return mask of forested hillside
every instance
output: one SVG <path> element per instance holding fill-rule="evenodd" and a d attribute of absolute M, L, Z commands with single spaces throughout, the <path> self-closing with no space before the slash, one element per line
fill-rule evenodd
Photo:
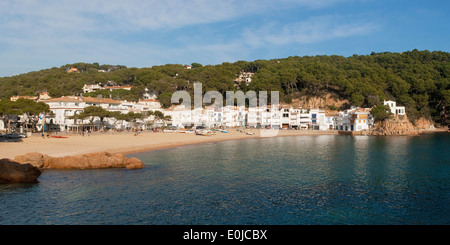
<path fill-rule="evenodd" d="M 252 82 L 247 86 L 243 83 L 240 89 L 244 91 L 280 91 L 281 100 L 286 103 L 302 96 L 315 96 L 319 97 L 330 94 L 341 99 L 346 99 L 353 105 L 358 106 L 371 107 L 389 99 L 397 101 L 397 104 L 406 106 L 409 118 L 413 121 L 421 117 L 433 119 L 437 124 L 449 124 L 448 116 L 450 104 L 450 53 L 437 51 L 432 52 L 415 50 L 401 53 L 373 53 L 369 55 L 356 55 L 349 57 L 335 56 L 293 57 L 271 60 L 241 61 L 204 66 L 193 62 L 193 69 L 186 69 L 180 64 L 170 64 L 148 68 L 130 68 L 120 66 L 79 63 L 65 65 L 59 68 L 53 68 L 10 77 L 0 78 L 0 100 L 15 95 L 27 95 L 34 96 L 43 91 L 48 91 L 52 97 L 81 94 L 83 85 L 87 84 L 113 82 L 119 85 L 134 85 L 132 91 L 115 91 L 111 97 L 130 100 L 138 100 L 146 87 L 157 94 L 159 99 L 164 106 L 170 106 L 170 99 L 173 92 L 179 90 L 193 91 L 193 82 L 203 82 L 203 92 L 214 90 L 222 92 L 237 90 L 234 84 L 237 74 L 243 70 L 255 73 Z M 67 73 L 68 67 L 76 67 L 81 73 Z"/>

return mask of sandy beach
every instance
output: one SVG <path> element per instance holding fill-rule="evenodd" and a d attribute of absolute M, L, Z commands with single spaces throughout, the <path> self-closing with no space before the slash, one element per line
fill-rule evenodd
<path fill-rule="evenodd" d="M 261 137 L 261 131 L 254 129 L 245 131 L 254 133 L 254 135 L 250 135 L 240 132 L 235 129 L 231 129 L 226 133 L 218 132 L 214 135 L 208 136 L 201 136 L 190 133 L 184 133 L 144 132 L 136 136 L 132 133 L 96 133 L 89 136 L 59 134 L 65 136 L 69 138 L 43 138 L 37 135 L 22 139 L 22 142 L 0 142 L 0 158 L 8 158 L 12 159 L 16 156 L 32 152 L 37 152 L 51 156 L 57 157 L 107 151 L 111 153 L 118 153 L 127 154 L 180 146 L 191 144 L 195 144 L 220 141 L 253 138 L 257 138 Z M 310 135 L 338 134 L 338 131 L 321 131 L 299 130 L 278 130 L 276 137 L 285 136 Z"/>

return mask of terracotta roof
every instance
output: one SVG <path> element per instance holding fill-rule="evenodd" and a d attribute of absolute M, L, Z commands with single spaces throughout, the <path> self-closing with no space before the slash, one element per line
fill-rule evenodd
<path fill-rule="evenodd" d="M 52 98 L 45 101 L 46 102 L 82 102 L 81 97 L 69 96 L 65 96 L 57 98 Z"/>
<path fill-rule="evenodd" d="M 87 103 L 95 103 L 112 104 L 119 104 L 122 102 L 108 98 L 104 98 L 100 99 L 92 97 L 82 97 L 83 101 Z"/>
<path fill-rule="evenodd" d="M 112 99 L 106 98 L 100 99 L 92 97 L 86 97 L 68 96 L 63 96 L 65 97 L 53 98 L 49 99 L 44 102 L 83 102 L 90 103 L 109 104 L 120 104 L 120 102 Z"/>
<path fill-rule="evenodd" d="M 119 89 L 132 88 L 132 86 L 107 86 L 102 88 L 106 89 Z"/>
<path fill-rule="evenodd" d="M 144 100 L 140 100 L 139 102 L 160 102 L 158 100 L 154 99 L 148 99 Z"/>
<path fill-rule="evenodd" d="M 11 99 L 9 100 L 14 101 L 21 98 L 32 100 L 35 100 L 39 97 L 33 96 L 35 97 L 29 96 L 13 96 L 9 98 Z"/>

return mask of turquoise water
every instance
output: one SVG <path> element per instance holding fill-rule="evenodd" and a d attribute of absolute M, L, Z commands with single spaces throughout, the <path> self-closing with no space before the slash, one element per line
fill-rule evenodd
<path fill-rule="evenodd" d="M 141 170 L 110 169 L 104 170 L 45 170 L 36 184 L 14 184 L 0 185 L 0 224 L 125 224 L 192 225 L 214 224 L 221 225 L 253 225 L 364 224 L 419 224 L 450 224 L 450 134 L 431 134 L 417 137 L 381 137 L 329 135 L 248 139 L 187 146 L 130 155 L 140 158 L 147 165 Z"/>

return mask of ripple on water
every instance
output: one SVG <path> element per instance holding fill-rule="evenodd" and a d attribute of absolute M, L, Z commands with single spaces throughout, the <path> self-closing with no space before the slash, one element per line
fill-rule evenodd
<path fill-rule="evenodd" d="M 98 170 L 45 170 L 39 179 L 39 183 L 0 185 L 0 224 L 224 224 L 409 224 L 449 224 L 450 211 L 448 207 L 450 192 L 449 135 L 432 135 L 421 137 L 354 137 L 328 135 L 320 136 L 285 137 L 230 141 L 168 149 L 136 154 L 131 154 L 146 162 L 146 168 L 135 170 L 114 169 Z"/>

